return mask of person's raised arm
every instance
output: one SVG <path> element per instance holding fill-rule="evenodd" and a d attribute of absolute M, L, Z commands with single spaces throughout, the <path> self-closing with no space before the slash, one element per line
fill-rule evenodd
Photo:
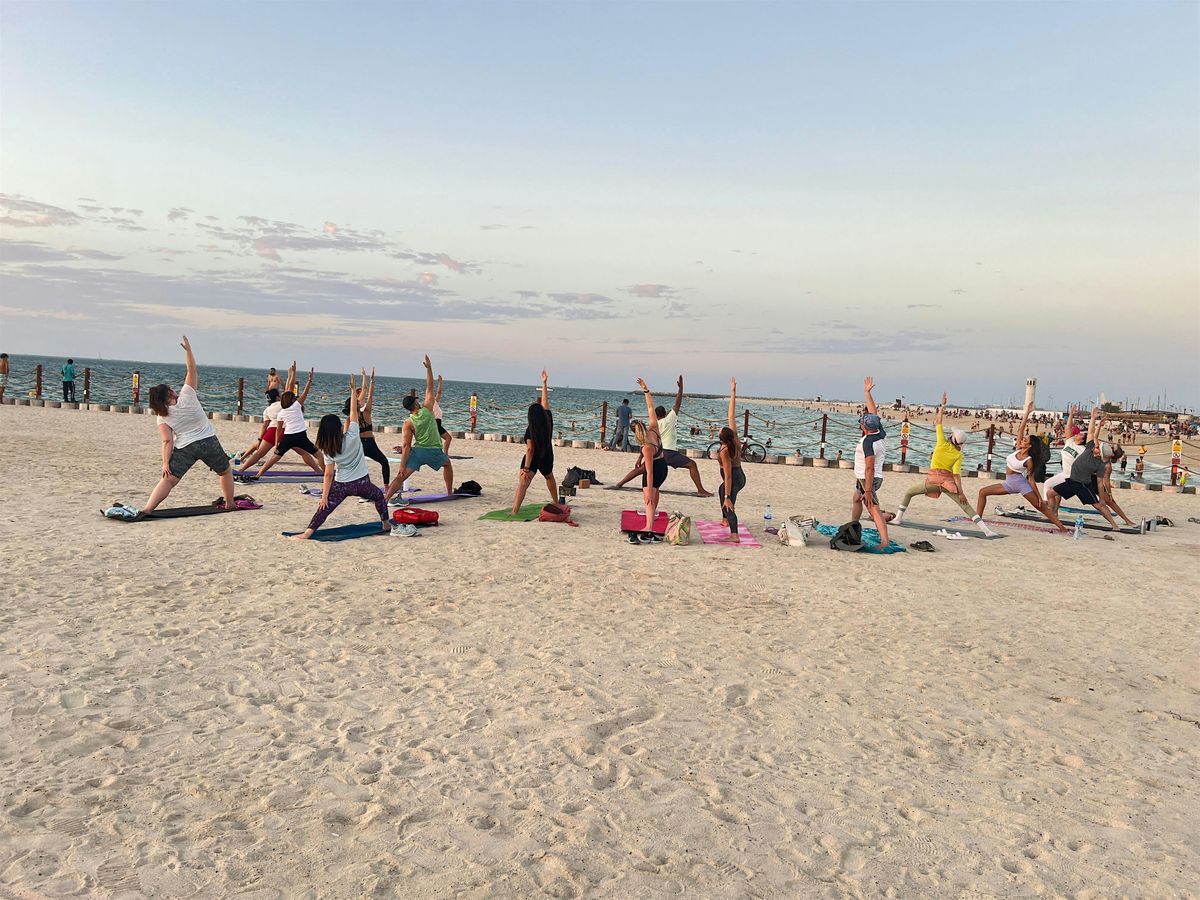
<path fill-rule="evenodd" d="M 642 388 L 647 408 L 647 417 L 651 427 L 655 427 L 659 424 L 655 409 L 652 395 L 645 382 L 642 378 L 637 378 L 637 384 Z"/>
<path fill-rule="evenodd" d="M 1071 438 L 1071 430 L 1077 409 L 1077 405 L 1073 404 L 1069 408 L 1069 412 L 1065 427 L 1065 438 L 1069 441 Z"/>
<path fill-rule="evenodd" d="M 1098 418 L 1101 409 L 1097 406 L 1092 409 L 1087 435 L 1087 442 L 1095 442 L 1097 434 L 1099 429 Z"/>
<path fill-rule="evenodd" d="M 310 368 L 304 389 L 298 396 L 297 401 L 303 406 L 306 401 L 312 386 L 315 370 Z"/>
<path fill-rule="evenodd" d="M 541 398 L 540 400 L 542 408 L 548 410 L 550 409 L 548 398 L 548 375 L 546 370 L 544 367 L 541 373 Z"/>
<path fill-rule="evenodd" d="M 677 392 L 673 408 L 676 415 L 680 412 L 684 390 L 682 373 L 677 380 Z"/>
<path fill-rule="evenodd" d="M 375 387 L 375 371 L 372 367 L 369 384 L 367 390 L 367 394 L 364 406 L 364 415 L 369 420 L 373 405 L 373 398 Z M 366 373 L 364 368 L 363 373 L 363 384 L 367 383 Z"/>
<path fill-rule="evenodd" d="M 1026 404 L 1016 434 L 1016 444 L 1018 447 L 1024 439 L 1027 425 L 1034 404 L 1031 402 Z M 1032 459 L 1032 453 L 1029 458 Z"/>
<path fill-rule="evenodd" d="M 728 410 L 728 427 L 733 431 L 736 437 L 737 432 L 736 419 L 736 387 L 737 385 L 736 378 L 731 378 L 730 399 Z"/>
<path fill-rule="evenodd" d="M 428 354 L 426 354 L 423 361 L 426 371 L 426 385 L 424 406 L 432 412 L 435 399 L 434 378 L 432 370 L 432 365 Z"/>
<path fill-rule="evenodd" d="M 195 390 L 198 385 L 198 376 L 196 364 L 190 343 L 187 337 L 183 335 L 181 345 L 185 351 L 187 372 L 185 379 L 185 384 Z"/>
<path fill-rule="evenodd" d="M 879 414 L 876 405 L 871 393 L 875 384 L 872 377 L 867 377 L 864 381 L 864 393 L 866 402 L 867 412 L 873 414 Z"/>
<path fill-rule="evenodd" d="M 289 391 L 294 393 L 297 385 L 296 377 L 297 373 L 297 363 L 294 359 L 288 370 L 288 374 L 284 386 L 284 391 L 287 392 Z"/>
<path fill-rule="evenodd" d="M 947 400 L 947 393 L 943 392 L 941 403 L 938 407 L 935 424 L 939 426 L 943 424 L 943 413 Z"/>
<path fill-rule="evenodd" d="M 357 424 L 359 421 L 359 406 L 360 394 L 356 389 L 352 373 L 349 377 L 350 403 L 350 413 L 344 426 L 344 431 L 348 432 L 350 425 L 353 423 Z"/>
<path fill-rule="evenodd" d="M 443 392 L 443 377 L 439 374 L 436 380 L 436 390 L 434 399 L 436 403 L 440 404 L 440 400 Z"/>

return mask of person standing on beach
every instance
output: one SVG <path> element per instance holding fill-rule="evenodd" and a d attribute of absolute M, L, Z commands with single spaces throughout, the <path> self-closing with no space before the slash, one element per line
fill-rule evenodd
<path fill-rule="evenodd" d="M 1044 482 L 1045 495 L 1050 498 L 1054 489 L 1065 482 L 1070 476 L 1070 472 L 1073 465 L 1083 451 L 1083 439 L 1080 429 L 1073 423 L 1077 410 L 1077 406 L 1071 405 L 1069 410 L 1063 446 L 1060 450 L 1061 466 L 1061 471 Z M 1053 500 L 1050 505 L 1057 511 L 1058 507 L 1058 500 Z"/>
<path fill-rule="evenodd" d="M 745 486 L 746 480 L 742 463 L 741 445 L 737 437 L 736 424 L 736 378 L 732 378 L 728 415 L 728 424 L 720 430 L 718 437 L 721 446 L 718 452 L 718 458 L 722 479 L 718 492 L 723 523 L 729 528 L 730 534 L 722 539 L 723 542 L 740 543 L 739 528 L 735 505 L 738 494 Z"/>
<path fill-rule="evenodd" d="M 63 392 L 63 402 L 75 402 L 75 383 L 76 372 L 73 359 L 69 358 L 66 363 L 62 368 Z"/>
<path fill-rule="evenodd" d="M 660 496 L 660 488 L 667 476 L 667 466 L 662 453 L 662 446 L 658 419 L 651 393 L 643 379 L 638 378 L 637 383 L 642 388 L 647 407 L 649 426 L 637 421 L 632 423 L 633 429 L 640 447 L 643 460 L 643 493 L 646 509 L 646 531 L 652 533 L 654 520 Z"/>
<path fill-rule="evenodd" d="M 358 396 L 363 403 L 359 413 L 359 434 L 364 456 L 373 459 L 381 465 L 382 479 L 385 486 L 390 480 L 390 465 L 388 459 L 378 445 L 373 430 L 371 416 L 375 386 L 375 369 L 372 369 L 368 388 L 366 371 L 364 367 L 361 371 L 363 388 L 366 396 L 364 401 L 362 390 Z M 344 405 L 344 414 L 349 416 L 351 411 L 351 400 L 347 399 Z"/>
<path fill-rule="evenodd" d="M 151 410 L 156 413 L 162 444 L 162 477 L 140 512 L 152 512 L 169 494 L 196 461 L 202 461 L 220 477 L 225 509 L 230 511 L 236 508 L 231 464 L 217 437 L 213 426 L 201 404 L 197 393 L 198 371 L 189 341 L 184 335 L 180 344 L 185 351 L 187 372 L 184 385 L 178 394 L 165 383 L 150 388 L 148 400 Z"/>
<path fill-rule="evenodd" d="M 1072 464 L 1069 476 L 1065 481 L 1047 490 L 1047 496 L 1052 510 L 1056 511 L 1061 498 L 1076 498 L 1081 502 L 1092 506 L 1100 512 L 1114 531 L 1119 527 L 1101 496 L 1099 479 L 1104 473 L 1111 459 L 1112 453 L 1111 447 L 1096 440 L 1099 429 L 1098 423 L 1099 407 L 1094 407 L 1092 413 L 1087 434 L 1087 441 L 1083 446 L 1083 451 Z"/>
<path fill-rule="evenodd" d="M 440 401 L 443 390 L 443 378 L 439 375 L 437 381 L 437 387 L 434 401 L 433 412 L 438 432 L 442 442 L 444 452 L 449 458 L 449 449 L 452 441 L 452 437 L 448 431 L 444 428 L 442 419 L 443 415 L 440 405 Z"/>
<path fill-rule="evenodd" d="M 898 507 L 894 521 L 898 525 L 902 524 L 909 503 L 917 496 L 923 495 L 935 500 L 944 493 L 950 496 L 974 523 L 979 528 L 988 536 L 995 536 L 967 501 L 961 479 L 961 470 L 966 433 L 960 429 L 953 429 L 948 439 L 943 428 L 943 414 L 948 395 L 944 391 L 935 422 L 936 444 L 930 459 L 930 471 L 923 485 L 917 485 L 909 490 Z"/>
<path fill-rule="evenodd" d="M 361 442 L 358 415 L 362 398 L 350 374 L 349 381 L 348 417 L 344 425 L 338 416 L 331 414 L 324 415 L 319 424 L 316 444 L 325 457 L 323 487 L 317 510 L 305 531 L 292 537 L 293 540 L 307 540 L 322 526 L 328 517 L 347 497 L 356 496 L 372 501 L 380 516 L 382 530 L 389 533 L 392 528 L 383 492 L 370 479 Z"/>
<path fill-rule="evenodd" d="M 1026 406 L 1016 434 L 1016 449 L 1006 458 L 1007 474 L 1004 482 L 987 486 L 980 490 L 977 497 L 976 513 L 982 518 L 988 497 L 1013 494 L 1020 494 L 1062 532 L 1068 531 L 1058 517 L 1054 508 L 1044 501 L 1033 482 L 1033 474 L 1036 461 L 1032 453 L 1032 440 L 1027 436 L 1026 429 L 1033 406 L 1031 401 Z"/>
<path fill-rule="evenodd" d="M 625 398 L 617 409 L 617 426 L 613 437 L 605 449 L 614 450 L 620 443 L 620 449 L 624 451 L 631 449 L 629 434 L 630 425 L 632 418 L 632 411 L 628 398 Z"/>
<path fill-rule="evenodd" d="M 5 392 L 7 388 L 9 377 L 10 367 L 8 353 L 0 353 L 0 401 L 3 401 Z"/>
<path fill-rule="evenodd" d="M 1135 524 L 1121 508 L 1115 498 L 1112 482 L 1113 463 L 1124 460 L 1125 454 L 1123 448 L 1118 445 L 1112 451 L 1112 456 L 1107 462 L 1103 472 L 1098 481 L 1099 494 L 1104 503 L 1113 510 L 1123 519 L 1127 526 L 1131 526 Z"/>
<path fill-rule="evenodd" d="M 515 517 L 518 513 L 536 473 L 544 476 L 554 504 L 560 501 L 557 483 L 554 475 L 553 430 L 553 418 L 548 399 L 548 374 L 544 368 L 541 374 L 541 390 L 540 401 L 529 406 L 527 413 L 527 428 L 524 435 L 525 452 L 521 460 L 517 487 L 511 512 Z"/>
<path fill-rule="evenodd" d="M 240 468 L 234 473 L 236 477 L 248 474 L 248 470 L 277 446 L 279 429 L 278 420 L 281 409 L 280 394 L 277 389 L 271 389 L 267 391 L 268 406 L 264 409 L 258 439 L 243 453 L 238 458 L 241 462 Z"/>
<path fill-rule="evenodd" d="M 276 444 L 274 450 L 258 472 L 244 477 L 257 479 L 270 469 L 290 450 L 296 450 L 308 466 L 318 473 L 323 473 L 325 466 L 321 453 L 309 438 L 303 408 L 312 386 L 314 370 L 310 369 L 305 387 L 298 396 L 295 391 L 294 362 L 286 388 L 281 396 L 276 429 Z"/>
<path fill-rule="evenodd" d="M 683 375 L 677 379 L 677 394 L 673 408 L 669 412 L 662 406 L 657 406 L 655 411 L 658 417 L 664 457 L 669 468 L 686 468 L 695 484 L 698 497 L 712 497 L 712 492 L 706 490 L 703 486 L 697 463 L 677 450 L 677 417 L 680 410 L 683 397 Z M 644 461 L 640 456 L 638 462 L 630 472 L 612 487 L 617 490 L 644 472 Z"/>
<path fill-rule="evenodd" d="M 453 466 L 443 448 L 433 412 L 435 397 L 434 377 L 430 357 L 426 354 L 423 361 L 426 371 L 426 387 L 424 403 L 419 405 L 414 394 L 406 395 L 401 403 L 410 414 L 402 429 L 402 444 L 394 448 L 401 453 L 400 470 L 389 484 L 385 496 L 388 501 L 400 490 L 404 482 L 422 467 L 427 466 L 434 470 L 442 470 L 447 495 L 453 494 Z"/>
<path fill-rule="evenodd" d="M 265 390 L 269 394 L 273 389 L 277 394 L 281 393 L 283 386 L 278 375 L 275 367 L 270 367 Z"/>
<path fill-rule="evenodd" d="M 865 411 L 861 416 L 859 422 L 862 435 L 856 445 L 854 471 L 857 480 L 852 498 L 851 521 L 858 522 L 865 507 L 875 524 L 880 538 L 880 545 L 886 547 L 889 542 L 886 522 L 894 516 L 880 507 L 877 493 L 883 482 L 882 474 L 886 450 L 886 435 L 871 392 L 875 384 L 871 377 L 864 379 Z"/>

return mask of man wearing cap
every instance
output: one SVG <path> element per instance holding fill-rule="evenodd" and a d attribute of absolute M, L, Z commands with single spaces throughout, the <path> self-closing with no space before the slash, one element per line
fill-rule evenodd
<path fill-rule="evenodd" d="M 936 444 L 930 460 L 930 471 L 923 485 L 916 485 L 908 491 L 898 509 L 894 521 L 901 525 L 908 505 L 918 495 L 924 495 L 936 500 L 944 492 L 954 499 L 972 521 L 988 536 L 995 536 L 965 498 L 965 493 L 961 480 L 961 470 L 966 433 L 960 429 L 953 429 L 948 440 L 942 424 L 944 407 L 948 399 L 945 391 L 936 416 Z"/>
<path fill-rule="evenodd" d="M 414 394 L 405 396 L 401 402 L 410 415 L 403 426 L 402 445 L 393 448 L 401 452 L 401 462 L 399 471 L 389 484 L 385 496 L 388 501 L 399 490 L 404 481 L 421 468 L 427 466 L 435 470 L 442 470 L 447 495 L 453 494 L 453 466 L 444 450 L 433 411 L 435 400 L 434 378 L 430 360 L 427 354 L 423 359 L 426 372 L 426 391 L 423 405 L 419 404 Z"/>
<path fill-rule="evenodd" d="M 1068 478 L 1053 487 L 1047 482 L 1046 498 L 1052 510 L 1057 511 L 1062 498 L 1076 498 L 1083 503 L 1091 505 L 1103 515 L 1113 530 L 1118 530 L 1118 525 L 1100 495 L 1098 481 L 1104 474 L 1112 456 L 1112 446 L 1097 441 L 1099 407 L 1095 407 L 1092 412 L 1086 440 L 1082 447 L 1082 451 L 1072 463 Z"/>
<path fill-rule="evenodd" d="M 682 468 L 687 469 L 696 487 L 697 497 L 712 497 L 712 493 L 704 488 L 697 463 L 677 449 L 677 418 L 683 399 L 683 375 L 677 378 L 677 393 L 673 407 L 669 412 L 662 406 L 656 407 L 655 412 L 658 418 L 663 457 L 669 468 Z M 618 490 L 627 483 L 645 472 L 645 462 L 641 456 L 632 470 L 613 487 Z"/>
<path fill-rule="evenodd" d="M 886 522 L 894 516 L 884 511 L 879 504 L 877 493 L 883 482 L 882 476 L 886 445 L 886 438 L 875 402 L 871 394 L 874 384 L 873 378 L 867 377 L 864 381 L 864 390 L 867 410 L 860 419 L 861 437 L 855 448 L 855 465 L 856 487 L 853 495 L 851 521 L 859 521 L 865 505 L 879 533 L 881 546 L 886 546 L 889 542 Z"/>

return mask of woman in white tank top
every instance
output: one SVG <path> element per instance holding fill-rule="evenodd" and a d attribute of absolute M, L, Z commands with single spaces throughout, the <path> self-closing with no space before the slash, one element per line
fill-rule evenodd
<path fill-rule="evenodd" d="M 977 515 L 983 517 L 988 496 L 1020 494 L 1062 532 L 1068 531 L 1054 511 L 1044 501 L 1033 482 L 1034 459 L 1031 453 L 1032 441 L 1027 435 L 1026 430 L 1029 417 L 1033 407 L 1031 402 L 1025 408 L 1016 436 L 1016 448 L 1006 459 L 1007 475 L 1003 482 L 989 485 L 979 491 L 976 509 Z"/>

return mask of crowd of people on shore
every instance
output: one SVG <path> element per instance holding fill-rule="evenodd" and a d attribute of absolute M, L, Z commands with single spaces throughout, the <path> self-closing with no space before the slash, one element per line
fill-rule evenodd
<path fill-rule="evenodd" d="M 403 424 L 398 471 L 392 476 L 389 458 L 377 445 L 371 416 L 375 393 L 375 374 L 363 368 L 358 383 L 350 376 L 342 415 L 326 414 L 319 421 L 315 443 L 310 439 L 304 409 L 315 373 L 310 369 L 303 388 L 299 388 L 295 361 L 282 379 L 272 367 L 264 390 L 267 401 L 258 437 L 240 456 L 236 472 L 196 394 L 199 374 L 187 336 L 182 338 L 187 374 L 179 392 L 165 383 L 149 389 L 149 405 L 157 417 L 162 453 L 161 477 L 141 511 L 148 514 L 158 507 L 196 462 L 202 462 L 220 478 L 225 509 L 235 510 L 234 481 L 255 482 L 292 450 L 323 481 L 317 511 L 298 539 L 308 539 L 349 496 L 374 502 L 383 530 L 391 530 L 388 503 L 403 505 L 403 485 L 422 468 L 442 472 L 446 495 L 454 494 L 454 468 L 449 453 L 451 436 L 442 425 L 440 403 L 443 382 L 426 354 L 424 398 L 413 388 L 401 401 L 409 415 Z M 1031 433 L 1033 403 L 1028 404 L 1015 429 L 1015 448 L 1006 458 L 1005 480 L 982 487 L 972 507 L 962 482 L 963 449 L 969 432 L 943 427 L 947 395 L 936 410 L 936 441 L 926 479 L 906 492 L 894 513 L 886 510 L 880 498 L 888 443 L 879 409 L 873 397 L 874 380 L 864 379 L 864 401 L 858 421 L 860 435 L 854 451 L 854 485 L 850 499 L 850 521 L 857 522 L 866 514 L 878 531 L 881 544 L 889 544 L 888 523 L 902 523 L 911 502 L 920 495 L 935 500 L 945 493 L 985 535 L 993 535 L 983 518 L 989 498 L 1018 494 L 1060 531 L 1067 531 L 1058 514 L 1061 502 L 1068 498 L 1092 506 L 1115 530 L 1119 527 L 1112 513 L 1133 524 L 1112 495 L 1112 465 L 1124 466 L 1124 449 L 1099 438 L 1107 423 L 1094 407 L 1085 430 L 1075 424 L 1077 411 L 1073 406 L 1062 426 L 1061 472 L 1050 477 L 1047 472 L 1056 422 L 1043 434 Z M 628 399 L 617 407 L 617 427 L 607 449 L 631 449 L 635 442 L 639 452 L 635 466 L 613 487 L 620 488 L 640 475 L 648 529 L 656 519 L 662 487 L 670 469 L 686 469 L 699 497 L 710 497 L 696 461 L 677 450 L 677 428 L 685 388 L 681 374 L 672 408 L 657 405 L 645 380 L 636 379 L 645 400 L 645 418 L 636 418 Z M 555 470 L 553 418 L 549 400 L 548 373 L 542 369 L 540 396 L 528 407 L 512 511 L 516 515 L 536 477 L 543 477 L 552 503 L 563 503 Z M 731 378 L 727 422 L 719 431 L 717 499 L 728 542 L 740 541 L 736 501 L 746 485 L 742 443 L 736 431 L 737 381 Z M 384 489 L 372 482 L 366 460 L 379 463 Z"/>

